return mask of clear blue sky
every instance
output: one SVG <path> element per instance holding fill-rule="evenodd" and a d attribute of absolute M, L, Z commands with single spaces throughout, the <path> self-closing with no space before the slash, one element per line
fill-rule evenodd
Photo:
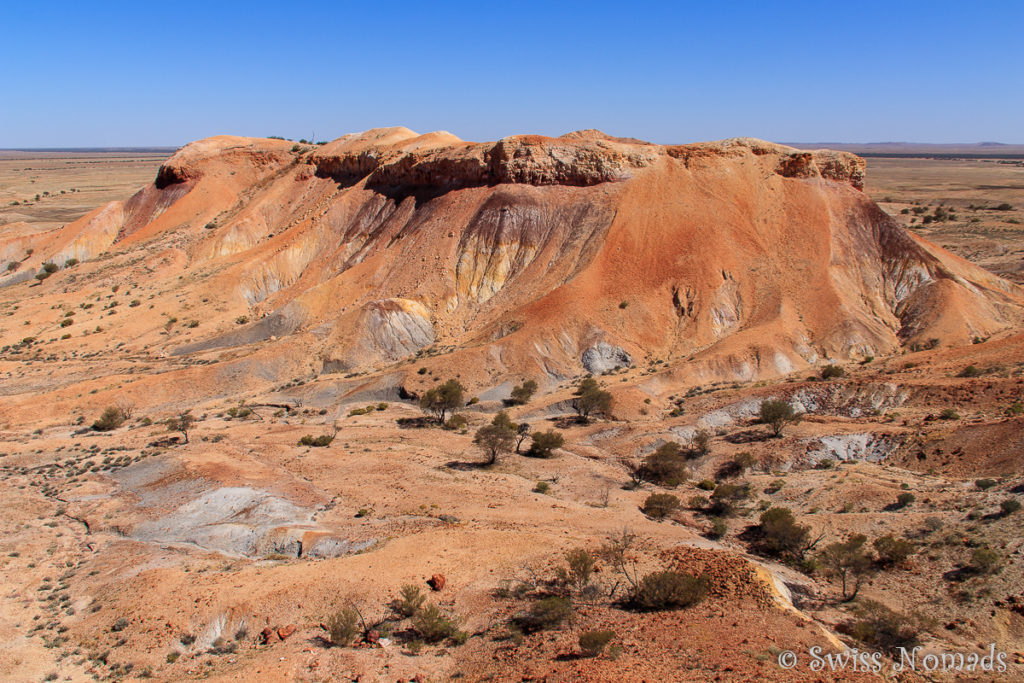
<path fill-rule="evenodd" d="M 746 135 L 781 141 L 1024 142 L 1024 1 L 900 2 L 608 2 L 283 2 L 60 2 L 5 0 L 0 5 L 0 147 L 172 145 L 219 133 L 326 139 L 376 126 L 405 125 L 420 132 L 443 129 L 469 140 L 486 140 L 517 133 L 559 134 L 587 127 L 668 144 Z"/>

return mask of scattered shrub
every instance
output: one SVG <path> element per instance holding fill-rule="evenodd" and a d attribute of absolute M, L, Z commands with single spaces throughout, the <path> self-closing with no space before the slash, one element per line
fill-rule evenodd
<path fill-rule="evenodd" d="M 427 643 L 435 643 L 449 639 L 460 645 L 469 635 L 459 630 L 459 624 L 454 620 L 443 615 L 438 607 L 433 604 L 427 604 L 418 610 L 412 618 L 411 626 Z"/>
<path fill-rule="evenodd" d="M 969 365 L 963 369 L 959 374 L 958 372 L 958 377 L 965 378 L 972 378 L 980 376 L 983 374 L 983 371 L 977 367 L 973 365 Z"/>
<path fill-rule="evenodd" d="M 1021 510 L 1021 504 L 1017 499 L 1009 498 L 1000 502 L 1000 508 L 1002 516 L 1007 516 Z"/>
<path fill-rule="evenodd" d="M 997 483 L 994 479 L 988 478 L 983 478 L 975 481 L 975 485 L 978 489 L 985 490 L 994 487 Z"/>
<path fill-rule="evenodd" d="M 514 405 L 522 405 L 528 403 L 538 388 L 537 382 L 531 380 L 526 380 L 520 385 L 518 385 L 512 389 L 510 400 Z"/>
<path fill-rule="evenodd" d="M 941 411 L 939 415 L 940 419 L 947 420 L 959 420 L 961 416 L 959 414 L 955 409 L 950 408 L 946 408 Z"/>
<path fill-rule="evenodd" d="M 890 534 L 875 539 L 872 544 L 877 555 L 877 562 L 883 566 L 893 566 L 901 563 L 916 552 L 916 547 L 913 542 L 905 539 L 897 538 Z"/>
<path fill-rule="evenodd" d="M 821 378 L 827 380 L 841 377 L 845 375 L 845 368 L 831 364 L 824 367 L 821 372 Z"/>
<path fill-rule="evenodd" d="M 877 602 L 870 600 L 863 600 L 857 610 L 855 620 L 844 625 L 844 630 L 858 640 L 877 649 L 893 654 L 901 647 L 909 650 L 917 644 L 920 625 L 916 619 L 894 611 Z"/>
<path fill-rule="evenodd" d="M 514 619 L 514 623 L 523 631 L 527 633 L 555 628 L 571 616 L 572 610 L 570 601 L 566 597 L 553 596 L 538 600 L 532 604 L 528 611 L 519 615 Z"/>
<path fill-rule="evenodd" d="M 406 584 L 401 587 L 400 592 L 400 598 L 395 601 L 395 611 L 402 616 L 408 618 L 416 614 L 423 605 L 426 600 L 419 587 L 411 584 Z"/>
<path fill-rule="evenodd" d="M 298 445 L 302 446 L 317 447 L 325 447 L 330 445 L 335 438 L 335 435 L 323 435 L 317 436 L 309 435 L 305 435 L 299 440 Z"/>
<path fill-rule="evenodd" d="M 126 416 L 121 408 L 114 406 L 108 406 L 101 415 L 101 417 L 92 424 L 92 429 L 96 431 L 111 431 L 123 425 L 126 419 Z"/>
<path fill-rule="evenodd" d="M 587 657 L 595 657 L 601 654 L 609 643 L 614 639 L 616 635 L 614 631 L 584 631 L 579 636 L 578 640 L 581 651 Z"/>
<path fill-rule="evenodd" d="M 804 553 L 811 548 L 809 542 L 810 530 L 808 526 L 798 524 L 791 510 L 783 507 L 774 507 L 761 514 L 759 520 L 758 532 L 760 537 L 757 545 L 765 554 L 799 560 L 803 558 Z"/>
<path fill-rule="evenodd" d="M 641 578 L 630 597 L 631 604 L 639 609 L 656 611 L 689 607 L 701 601 L 707 593 L 709 580 L 704 576 L 695 576 L 689 573 L 666 570 L 648 574 Z"/>
<path fill-rule="evenodd" d="M 361 631 L 359 614 L 355 607 L 348 606 L 330 615 L 326 621 L 329 642 L 335 647 L 343 647 L 351 643 Z"/>
<path fill-rule="evenodd" d="M 534 492 L 542 494 L 547 494 L 550 490 L 550 486 L 548 482 L 542 481 L 538 481 L 533 490 Z"/>
<path fill-rule="evenodd" d="M 680 499 L 671 494 L 663 493 L 652 493 L 645 501 L 641 509 L 647 516 L 653 519 L 662 519 L 671 514 L 680 507 Z"/>
<path fill-rule="evenodd" d="M 785 401 L 768 399 L 762 402 L 760 408 L 760 419 L 762 423 L 767 424 L 772 428 L 773 434 L 779 438 L 787 425 L 796 423 L 802 418 L 802 414 L 797 413 L 791 404 Z"/>
<path fill-rule="evenodd" d="M 426 412 L 434 415 L 443 425 L 449 412 L 464 405 L 464 388 L 456 379 L 449 379 L 448 381 L 433 388 L 424 393 L 420 400 L 420 406 Z"/>
<path fill-rule="evenodd" d="M 917 498 L 911 493 L 901 493 L 898 497 L 895 505 L 899 509 L 905 508 L 914 502 Z"/>
<path fill-rule="evenodd" d="M 644 458 L 639 471 L 641 478 L 667 487 L 674 487 L 686 481 L 690 475 L 682 450 L 678 443 L 672 442 L 666 442 L 658 447 L 653 453 Z"/>
<path fill-rule="evenodd" d="M 1002 559 L 996 551 L 986 547 L 979 547 L 972 552 L 971 563 L 971 568 L 976 572 L 980 574 L 993 574 L 999 569 Z"/>
<path fill-rule="evenodd" d="M 532 435 L 532 443 L 526 454 L 531 457 L 547 458 L 552 457 L 554 450 L 564 445 L 564 438 L 560 432 L 553 430 L 542 432 L 537 432 Z"/>
<path fill-rule="evenodd" d="M 596 380 L 592 378 L 585 378 L 580 382 L 575 393 L 577 397 L 574 401 L 574 408 L 581 419 L 587 421 L 593 415 L 606 415 L 610 412 L 612 404 L 612 396 L 609 391 L 602 390 Z"/>
<path fill-rule="evenodd" d="M 460 414 L 454 414 L 442 425 L 445 430 L 456 431 L 465 429 L 468 425 L 468 421 L 466 417 Z"/>

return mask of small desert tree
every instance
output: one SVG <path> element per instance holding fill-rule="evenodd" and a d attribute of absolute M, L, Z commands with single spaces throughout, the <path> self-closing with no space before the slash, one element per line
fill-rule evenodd
<path fill-rule="evenodd" d="M 666 442 L 658 447 L 653 453 L 644 458 L 639 474 L 643 479 L 665 486 L 674 487 L 686 481 L 689 477 L 689 471 L 685 463 L 685 457 L 679 444 L 674 442 Z"/>
<path fill-rule="evenodd" d="M 487 464 L 492 465 L 497 461 L 499 454 L 510 451 L 514 448 L 515 440 L 515 432 L 506 426 L 495 424 L 482 426 L 476 433 L 472 442 L 483 450 L 487 458 Z"/>
<path fill-rule="evenodd" d="M 420 405 L 422 409 L 438 418 L 439 422 L 444 423 L 448 413 L 462 406 L 464 402 L 464 388 L 456 379 L 451 379 L 427 391 L 420 399 Z"/>
<path fill-rule="evenodd" d="M 532 442 L 530 447 L 527 452 L 527 456 L 536 457 L 547 458 L 552 456 L 554 450 L 561 447 L 564 443 L 564 438 L 561 433 L 553 430 L 542 432 L 537 432 L 532 435 Z"/>
<path fill-rule="evenodd" d="M 819 555 L 819 561 L 824 568 L 826 572 L 840 580 L 843 601 L 847 602 L 855 599 L 865 576 L 869 573 L 872 567 L 872 559 L 866 547 L 867 536 L 861 534 L 853 534 L 845 541 L 830 544 L 823 549 Z"/>
<path fill-rule="evenodd" d="M 536 382 L 532 380 L 526 380 L 520 385 L 518 385 L 512 389 L 510 399 L 511 403 L 515 405 L 523 405 L 529 402 L 532 397 L 539 387 Z"/>
<path fill-rule="evenodd" d="M 810 541 L 810 527 L 798 524 L 791 510 L 783 507 L 773 507 L 761 514 L 758 530 L 760 534 L 759 546 L 766 554 L 800 560 L 806 551 L 811 549 L 818 541 Z"/>
<path fill-rule="evenodd" d="M 515 449 L 516 453 L 520 453 L 523 441 L 531 435 L 530 424 L 524 422 L 517 425 L 516 430 L 516 444 Z"/>
<path fill-rule="evenodd" d="M 121 408 L 116 406 L 108 406 L 103 412 L 100 418 L 92 424 L 92 429 L 96 431 L 111 431 L 121 426 L 125 422 L 126 418 Z"/>
<path fill-rule="evenodd" d="M 896 537 L 891 534 L 874 539 L 872 544 L 877 554 L 877 563 L 884 567 L 898 565 L 916 552 L 916 545 L 911 541 Z"/>
<path fill-rule="evenodd" d="M 176 431 L 181 432 L 184 436 L 186 445 L 189 441 L 189 431 L 195 422 L 195 418 L 191 415 L 190 411 L 185 411 L 167 421 L 169 431 Z"/>
<path fill-rule="evenodd" d="M 610 392 L 601 389 L 596 380 L 592 378 L 585 378 L 580 383 L 575 393 L 577 397 L 574 401 L 574 408 L 581 419 L 586 422 L 593 415 L 606 415 L 610 412 L 612 404 L 612 396 Z"/>
<path fill-rule="evenodd" d="M 762 423 L 767 424 L 771 427 L 775 437 L 780 437 L 786 426 L 798 422 L 803 415 L 796 412 L 792 405 L 785 401 L 768 399 L 762 402 L 760 408 L 760 419 Z"/>

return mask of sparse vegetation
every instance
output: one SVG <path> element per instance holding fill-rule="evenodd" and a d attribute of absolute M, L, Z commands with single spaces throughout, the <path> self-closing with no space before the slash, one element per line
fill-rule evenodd
<path fill-rule="evenodd" d="M 574 408 L 581 420 L 588 421 L 591 416 L 605 416 L 610 412 L 612 404 L 612 396 L 610 392 L 603 390 L 595 379 L 587 377 L 580 382 L 575 393 L 577 397 L 574 401 Z"/>
<path fill-rule="evenodd" d="M 532 436 L 532 443 L 526 454 L 531 457 L 546 458 L 552 457 L 556 449 L 561 448 L 564 444 L 564 438 L 561 433 L 553 430 L 542 432 L 535 432 Z"/>
<path fill-rule="evenodd" d="M 709 583 L 705 576 L 695 576 L 685 572 L 666 570 L 644 575 L 630 596 L 630 604 L 639 609 L 653 611 L 680 609 L 692 606 L 703 600 L 708 591 Z"/>
<path fill-rule="evenodd" d="M 787 425 L 798 423 L 803 416 L 796 412 L 792 405 L 786 401 L 768 399 L 761 402 L 760 410 L 760 418 L 761 422 L 770 426 L 775 437 L 780 437 Z"/>
<path fill-rule="evenodd" d="M 531 380 L 526 380 L 520 385 L 515 386 L 511 392 L 510 400 L 513 405 L 523 405 L 528 403 L 536 392 L 538 388 L 537 382 Z"/>
<path fill-rule="evenodd" d="M 435 416 L 440 423 L 445 423 L 448 413 L 464 406 L 464 388 L 456 379 L 449 379 L 448 381 L 433 388 L 424 393 L 420 400 L 420 407 L 427 413 Z"/>
<path fill-rule="evenodd" d="M 615 631 L 606 630 L 602 631 L 585 631 L 580 634 L 578 640 L 580 649 L 584 656 L 589 657 L 595 657 L 601 654 L 607 646 L 616 636 Z"/>
<path fill-rule="evenodd" d="M 108 406 L 103 412 L 100 418 L 91 425 L 93 430 L 102 432 L 111 431 L 123 425 L 127 418 L 121 408 L 116 406 Z"/>
<path fill-rule="evenodd" d="M 340 610 L 330 615 L 325 622 L 329 642 L 336 647 L 344 647 L 350 644 L 361 632 L 361 619 L 356 608 L 352 606 L 347 606 Z"/>
<path fill-rule="evenodd" d="M 648 496 L 641 509 L 647 516 L 653 519 L 662 519 L 670 515 L 678 509 L 680 505 L 680 499 L 672 494 L 662 493 L 653 493 Z"/>

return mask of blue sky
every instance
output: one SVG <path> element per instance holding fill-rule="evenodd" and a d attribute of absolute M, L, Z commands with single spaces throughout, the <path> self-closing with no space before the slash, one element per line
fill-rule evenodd
<path fill-rule="evenodd" d="M 780 141 L 1024 142 L 1024 2 L 705 2 L 303 2 L 56 2 L 7 0 L 0 5 L 0 147 L 172 145 L 219 133 L 325 139 L 377 126 L 404 125 L 420 132 L 443 129 L 469 140 L 486 140 L 517 133 L 560 134 L 583 127 L 670 144 L 745 135 Z"/>

